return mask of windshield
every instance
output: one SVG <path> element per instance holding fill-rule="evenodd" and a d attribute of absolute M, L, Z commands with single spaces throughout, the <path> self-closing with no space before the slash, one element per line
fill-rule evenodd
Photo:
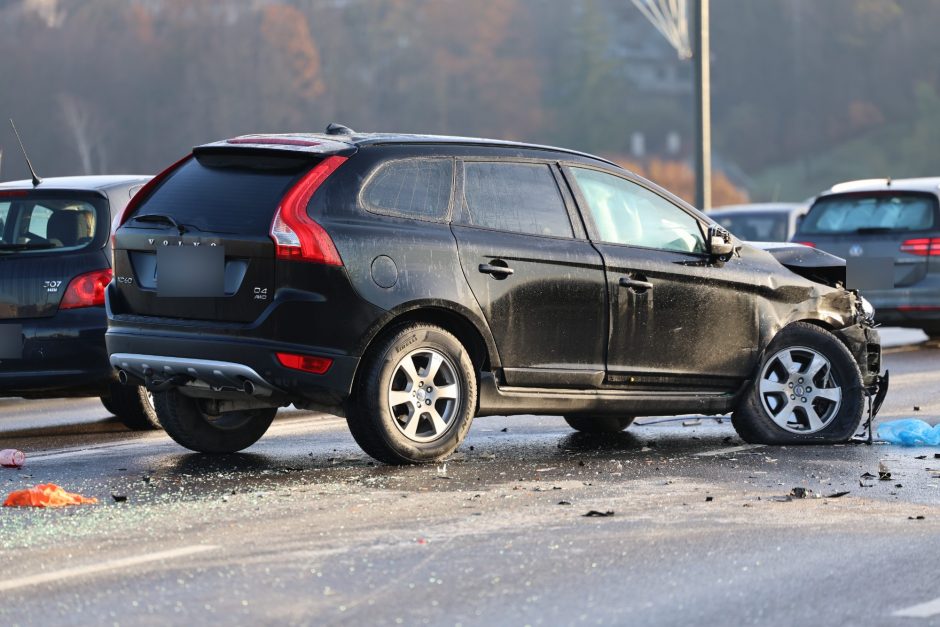
<path fill-rule="evenodd" d="M 828 196 L 818 199 L 799 228 L 800 234 L 880 233 L 930 230 L 935 227 L 937 200 L 934 194 L 906 192 L 870 192 Z"/>
<path fill-rule="evenodd" d="M 89 246 L 95 238 L 100 210 L 104 210 L 103 201 L 70 198 L 57 194 L 53 197 L 44 197 L 31 194 L 6 198 L 0 196 L 0 254 L 46 252 L 62 252 L 79 250 Z"/>
<path fill-rule="evenodd" d="M 720 215 L 712 215 L 713 219 L 741 240 L 750 241 L 773 242 L 786 242 L 789 238 L 789 216 L 788 212 L 775 211 L 773 212 L 736 212 L 732 214 Z"/>

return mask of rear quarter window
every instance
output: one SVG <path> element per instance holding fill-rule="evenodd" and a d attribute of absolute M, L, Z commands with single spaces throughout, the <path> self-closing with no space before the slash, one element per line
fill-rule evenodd
<path fill-rule="evenodd" d="M 937 197 L 929 193 L 905 192 L 875 192 L 871 193 L 856 193 L 825 196 L 816 201 L 800 225 L 799 232 L 803 234 L 823 235 L 828 234 L 866 233 L 920 231 L 936 229 Z"/>
<path fill-rule="evenodd" d="M 563 198 L 549 164 L 539 164 L 503 162 L 465 162 L 464 167 L 465 221 L 470 225 L 525 234 L 558 237 L 573 237 L 573 232 Z"/>
<path fill-rule="evenodd" d="M 361 203 L 368 211 L 379 214 L 435 221 L 444 221 L 449 217 L 451 193 L 454 176 L 454 161 L 450 159 L 426 159 L 416 158 L 390 161 L 383 164 L 369 177 L 361 193 Z"/>

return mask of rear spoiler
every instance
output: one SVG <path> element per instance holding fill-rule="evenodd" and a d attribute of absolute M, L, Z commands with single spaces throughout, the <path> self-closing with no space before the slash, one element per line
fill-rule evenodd
<path fill-rule="evenodd" d="M 751 246 L 765 251 L 772 255 L 779 263 L 795 273 L 811 280 L 833 286 L 837 284 L 845 285 L 846 279 L 846 263 L 845 259 L 815 248 L 793 243 L 763 242 L 746 242 Z"/>
<path fill-rule="evenodd" d="M 355 144 L 323 136 L 293 135 L 247 135 L 205 144 L 194 148 L 193 153 L 197 155 L 201 152 L 207 153 L 230 149 L 247 149 L 293 153 L 299 153 L 310 156 L 326 156 L 333 155 L 350 156 L 356 152 L 357 148 Z"/>

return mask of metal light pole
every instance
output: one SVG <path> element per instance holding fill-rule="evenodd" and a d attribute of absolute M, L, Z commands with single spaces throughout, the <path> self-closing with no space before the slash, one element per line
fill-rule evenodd
<path fill-rule="evenodd" d="M 711 208 L 712 193 L 711 184 L 712 175 L 711 150 L 710 66 L 709 15 L 709 0 L 695 0 L 696 6 L 694 18 L 695 46 L 693 55 L 695 60 L 696 73 L 695 82 L 696 115 L 696 206 L 705 212 Z"/>

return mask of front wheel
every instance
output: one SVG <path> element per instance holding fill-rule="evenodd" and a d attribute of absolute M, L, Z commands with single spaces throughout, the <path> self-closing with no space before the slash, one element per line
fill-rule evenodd
<path fill-rule="evenodd" d="M 256 442 L 267 431 L 277 412 L 277 408 L 251 409 L 212 414 L 205 411 L 203 403 L 198 399 L 186 396 L 174 388 L 166 391 L 154 393 L 154 403 L 160 422 L 170 437 L 184 447 L 201 453 L 232 453 L 243 450 Z"/>
<path fill-rule="evenodd" d="M 796 322 L 782 329 L 767 348 L 756 379 L 752 382 L 739 406 L 732 415 L 732 424 L 746 442 L 777 445 L 788 444 L 838 443 L 847 441 L 856 432 L 861 421 L 864 405 L 864 393 L 861 373 L 853 356 L 841 341 L 825 329 L 808 323 Z"/>
<path fill-rule="evenodd" d="M 391 464 L 404 464 L 436 461 L 448 456 L 457 448 L 467 434 L 475 412 L 477 392 L 475 371 L 467 351 L 457 338 L 444 329 L 433 325 L 417 323 L 397 328 L 378 341 L 363 360 L 362 369 L 352 396 L 346 404 L 346 421 L 355 440 L 366 453 L 380 461 Z"/>
<path fill-rule="evenodd" d="M 587 433 L 604 433 L 609 434 L 622 432 L 632 424 L 635 418 L 634 417 L 612 416 L 564 416 L 564 419 L 570 427 L 577 431 Z"/>

